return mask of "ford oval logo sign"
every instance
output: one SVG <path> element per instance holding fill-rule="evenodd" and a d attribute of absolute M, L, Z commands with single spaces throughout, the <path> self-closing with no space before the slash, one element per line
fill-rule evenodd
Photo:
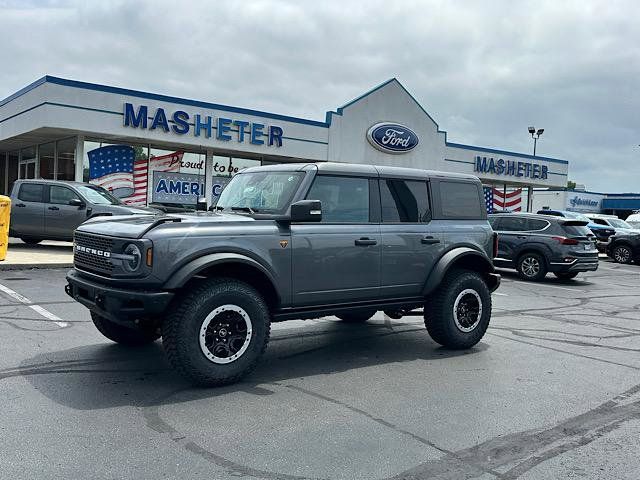
<path fill-rule="evenodd" d="M 367 133 L 367 137 L 372 146 L 381 151 L 387 153 L 392 153 L 396 154 L 409 152 L 417 146 L 419 141 L 418 136 L 409 128 L 400 124 L 392 123 L 377 123 L 370 128 Z"/>

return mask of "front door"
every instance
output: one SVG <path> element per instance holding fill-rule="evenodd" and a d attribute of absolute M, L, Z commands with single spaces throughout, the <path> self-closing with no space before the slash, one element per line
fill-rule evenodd
<path fill-rule="evenodd" d="M 12 204 L 10 226 L 12 232 L 19 237 L 40 238 L 44 238 L 44 186 L 40 184 L 24 182 L 20 184 L 17 198 Z"/>
<path fill-rule="evenodd" d="M 515 265 L 522 244 L 528 240 L 529 236 L 527 222 L 526 218 L 513 217 L 509 216 L 501 217 L 497 216 L 497 223 L 492 222 L 493 228 L 499 233 L 498 248 L 498 252 L 496 260 L 496 265 L 500 266 Z"/>
<path fill-rule="evenodd" d="M 381 246 L 380 224 L 371 221 L 370 210 L 370 186 L 375 183 L 366 178 L 342 176 L 317 175 L 306 199 L 322 201 L 322 221 L 317 223 L 291 224 L 291 239 L 293 251 L 292 281 L 293 285 L 293 302 L 295 306 L 333 304 L 376 299 L 379 295 Z"/>
<path fill-rule="evenodd" d="M 444 250 L 443 232 L 437 222 L 432 221 L 426 180 L 409 180 L 380 178 L 380 190 L 382 221 L 381 227 L 382 241 L 381 276 L 381 296 L 389 298 L 413 296 L 420 296 L 428 275 Z"/>
<path fill-rule="evenodd" d="M 56 185 L 49 186 L 49 196 L 48 201 L 45 206 L 45 231 L 48 238 L 72 239 L 73 231 L 83 222 L 87 219 L 87 211 L 86 206 L 82 207 L 69 205 L 69 200 L 76 199 L 82 200 L 80 196 L 72 189 L 64 186 Z"/>

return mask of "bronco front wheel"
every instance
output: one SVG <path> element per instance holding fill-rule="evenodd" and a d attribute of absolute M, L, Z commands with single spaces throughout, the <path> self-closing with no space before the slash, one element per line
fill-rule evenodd
<path fill-rule="evenodd" d="M 447 274 L 438 289 L 426 299 L 424 312 L 425 324 L 428 332 L 434 341 L 446 347 L 454 349 L 463 349 L 471 347 L 479 342 L 488 328 L 492 309 L 491 295 L 484 279 L 479 273 L 472 271 L 456 270 Z"/>
<path fill-rule="evenodd" d="M 169 361 L 177 371 L 197 385 L 206 386 L 218 386 L 235 382 L 255 368 L 267 345 L 270 332 L 270 316 L 268 308 L 263 298 L 255 289 L 243 282 L 233 279 L 215 279 L 204 282 L 176 301 L 163 326 L 163 343 Z"/>

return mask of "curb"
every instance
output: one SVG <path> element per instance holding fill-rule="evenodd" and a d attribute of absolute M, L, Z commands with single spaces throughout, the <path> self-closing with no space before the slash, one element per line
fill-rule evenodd
<path fill-rule="evenodd" d="M 73 268 L 73 263 L 56 263 L 34 264 L 4 264 L 0 262 L 0 271 L 26 270 L 39 269 L 52 269 Z"/>

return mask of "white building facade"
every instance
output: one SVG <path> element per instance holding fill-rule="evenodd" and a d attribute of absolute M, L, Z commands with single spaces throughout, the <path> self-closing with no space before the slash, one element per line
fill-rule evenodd
<path fill-rule="evenodd" d="M 195 197 L 204 196 L 211 202 L 227 179 L 240 169 L 253 165 L 306 161 L 390 165 L 475 174 L 486 184 L 502 189 L 520 187 L 563 187 L 567 185 L 568 161 L 449 142 L 434 120 L 396 79 L 391 79 L 335 111 L 329 111 L 323 121 L 305 119 L 229 106 L 46 76 L 0 102 L 0 191 L 7 194 L 16 178 L 44 178 L 96 182 L 96 163 L 92 164 L 101 148 L 109 146 L 126 146 L 136 165 L 146 163 L 146 202 L 158 201 L 187 204 L 195 203 Z M 159 165 L 158 159 L 177 159 L 171 170 Z M 197 187 L 182 188 L 177 182 L 186 182 Z M 128 164 L 118 166 L 124 176 Z M 172 192 L 166 191 L 171 182 Z"/>

